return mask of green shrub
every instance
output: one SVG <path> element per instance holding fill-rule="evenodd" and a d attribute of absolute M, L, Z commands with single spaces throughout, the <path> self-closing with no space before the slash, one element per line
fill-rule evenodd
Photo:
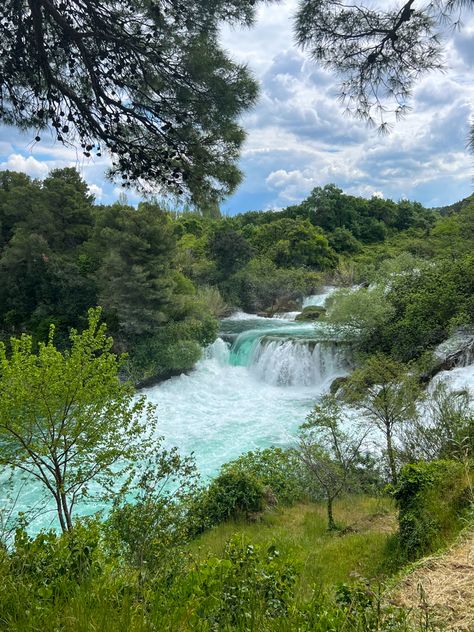
<path fill-rule="evenodd" d="M 274 447 L 267 449 L 252 451 L 242 455 L 235 460 L 223 465 L 222 472 L 239 471 L 254 477 L 267 489 L 267 496 L 272 496 L 278 503 L 291 504 L 305 498 L 308 493 L 300 463 L 293 450 L 285 450 Z"/>
<path fill-rule="evenodd" d="M 250 514 L 262 511 L 264 504 L 265 492 L 263 484 L 253 475 L 235 468 L 228 468 L 213 480 L 208 487 L 197 500 L 193 512 L 195 525 L 194 530 L 199 532 L 211 526 L 219 524 L 229 519 L 248 518 Z"/>
<path fill-rule="evenodd" d="M 158 328 L 154 334 L 138 341 L 130 352 L 129 356 L 128 369 L 131 378 L 138 383 L 149 378 L 165 378 L 177 372 L 191 370 L 201 357 L 202 348 L 210 344 L 215 340 L 219 325 L 217 320 L 208 314 L 204 314 L 199 317 L 188 318 L 182 321 L 170 322 L 163 326 Z"/>
<path fill-rule="evenodd" d="M 193 574 L 188 576 L 189 588 L 188 598 L 194 607 L 191 623 L 188 629 L 211 630 L 259 630 L 273 628 L 273 624 L 267 627 L 267 622 L 275 622 L 285 615 L 293 604 L 296 575 L 292 565 L 281 561 L 276 546 L 271 546 L 265 550 L 244 541 L 236 535 L 227 545 L 223 559 L 211 558 L 202 563 Z M 279 629 L 277 624 L 274 629 Z"/>
<path fill-rule="evenodd" d="M 463 463 L 451 461 L 432 461 L 407 465 L 402 468 L 398 484 L 394 494 L 399 510 L 399 543 L 403 554 L 412 559 L 443 546 L 461 528 L 463 513 L 470 504 L 468 474 Z"/>

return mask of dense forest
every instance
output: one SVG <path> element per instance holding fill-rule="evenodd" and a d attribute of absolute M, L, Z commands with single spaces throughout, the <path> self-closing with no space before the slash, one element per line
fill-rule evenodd
<path fill-rule="evenodd" d="M 333 185 L 315 189 L 303 203 L 274 212 L 253 212 L 217 219 L 190 212 L 172 213 L 155 201 L 142 202 L 135 209 L 122 200 L 108 206 L 96 204 L 74 168 L 53 171 L 44 181 L 35 181 L 20 173 L 1 173 L 0 332 L 5 340 L 26 331 L 37 340 L 45 339 L 51 323 L 56 326 L 56 335 L 66 340 L 69 327 L 84 327 L 88 308 L 100 305 L 118 352 L 128 351 L 127 374 L 137 382 L 150 378 L 160 378 L 193 367 L 204 347 L 216 338 L 218 327 L 216 319 L 236 309 L 270 314 L 300 305 L 302 299 L 330 279 L 342 285 L 383 282 L 392 273 L 399 272 L 387 295 L 373 286 L 341 301 L 332 317 L 340 321 L 350 317 L 352 324 L 363 324 L 366 349 L 396 352 L 405 361 L 441 340 L 454 325 L 472 322 L 472 261 L 469 256 L 473 227 L 472 202 L 459 210 L 425 209 L 419 203 L 350 197 Z M 441 297 L 436 291 L 441 284 L 446 288 Z M 419 329 L 429 321 L 430 332 Z"/>

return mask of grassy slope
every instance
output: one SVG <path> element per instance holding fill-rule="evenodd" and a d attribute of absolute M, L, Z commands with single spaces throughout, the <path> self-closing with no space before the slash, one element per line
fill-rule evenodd
<path fill-rule="evenodd" d="M 398 578 L 389 594 L 390 601 L 413 611 L 414 617 L 421 612 L 427 613 L 431 621 L 437 623 L 441 629 L 449 630 L 470 631 L 474 630 L 474 525 L 471 524 L 449 548 L 420 560 Z"/>
<path fill-rule="evenodd" d="M 370 579 L 383 577 L 387 562 L 387 540 L 396 528 L 395 508 L 390 500 L 365 497 L 348 497 L 335 503 L 335 518 L 342 531 L 336 534 L 327 533 L 325 507 L 321 504 L 298 504 L 292 507 L 279 508 L 267 513 L 257 522 L 251 524 L 231 522 L 226 523 L 205 533 L 191 545 L 191 552 L 197 557 L 204 559 L 209 556 L 221 556 L 228 538 L 237 533 L 252 543 L 267 547 L 275 544 L 283 558 L 291 560 L 297 567 L 299 578 L 299 597 L 308 597 L 313 586 L 331 587 L 339 583 L 349 581 L 354 573 Z"/>

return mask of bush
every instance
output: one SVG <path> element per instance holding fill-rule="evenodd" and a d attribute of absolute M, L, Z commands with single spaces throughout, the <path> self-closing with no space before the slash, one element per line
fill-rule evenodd
<path fill-rule="evenodd" d="M 247 472 L 241 471 L 237 468 L 228 468 L 214 479 L 198 499 L 192 513 L 194 517 L 192 529 L 198 533 L 209 527 L 219 524 L 229 519 L 248 518 L 250 514 L 262 511 L 264 504 L 265 492 L 264 487 L 257 477 Z"/>
<path fill-rule="evenodd" d="M 238 471 L 256 478 L 266 490 L 267 497 L 271 496 L 277 502 L 289 505 L 307 497 L 307 485 L 304 480 L 304 474 L 294 451 L 272 447 L 247 453 L 223 466 L 222 471 Z"/>
<path fill-rule="evenodd" d="M 177 322 L 170 322 L 156 330 L 155 334 L 137 342 L 129 355 L 128 370 L 132 379 L 139 383 L 151 378 L 163 379 L 172 375 L 192 369 L 201 356 L 202 348 L 210 344 L 215 340 L 218 329 L 218 321 L 211 316 L 206 314 L 199 318 L 190 318 Z"/>
<path fill-rule="evenodd" d="M 430 552 L 444 545 L 461 528 L 463 513 L 470 504 L 468 474 L 463 463 L 451 461 L 432 461 L 407 465 L 402 468 L 398 484 L 394 494 L 399 510 L 399 543 L 404 555 L 411 559 Z"/>

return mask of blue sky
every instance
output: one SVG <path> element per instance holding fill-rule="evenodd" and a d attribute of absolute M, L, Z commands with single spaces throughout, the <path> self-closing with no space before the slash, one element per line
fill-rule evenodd
<path fill-rule="evenodd" d="M 474 113 L 474 17 L 465 20 L 465 29 L 446 38 L 446 72 L 427 75 L 417 86 L 412 99 L 412 111 L 404 121 L 397 123 L 392 133 L 382 137 L 359 121 L 345 117 L 337 99 L 337 86 L 335 78 L 319 68 L 294 46 L 292 39 L 292 20 L 298 0 L 284 0 L 280 4 L 259 8 L 257 24 L 251 29 L 222 29 L 222 43 L 233 57 L 247 64 L 261 84 L 261 94 L 257 106 L 243 118 L 242 123 L 249 134 L 240 159 L 245 178 L 237 192 L 222 205 L 222 211 L 231 214 L 243 211 L 284 207 L 304 199 L 314 187 L 333 182 L 349 193 L 366 197 L 377 195 L 394 199 L 407 198 L 417 200 L 428 206 L 439 206 L 454 202 L 473 193 L 474 158 L 466 149 L 469 125 Z M 34 177 L 44 177 L 51 168 L 73 165 L 79 169 L 98 201 L 108 203 L 116 199 L 121 190 L 104 179 L 107 158 L 88 161 L 72 150 L 44 139 L 39 145 L 32 145 L 31 138 L 15 129 L 2 127 L 0 139 L 0 168 L 23 171 Z M 139 199 L 136 195 L 127 193 L 131 203 Z"/>

